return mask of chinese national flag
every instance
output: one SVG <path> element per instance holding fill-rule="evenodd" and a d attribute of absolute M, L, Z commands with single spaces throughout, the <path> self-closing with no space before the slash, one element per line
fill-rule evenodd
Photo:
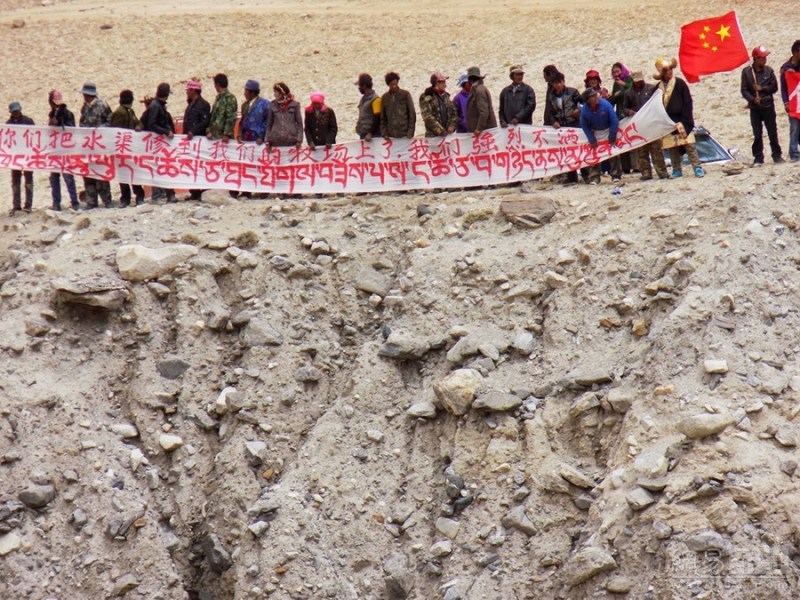
<path fill-rule="evenodd" d="M 786 80 L 787 88 L 789 96 L 789 113 L 791 117 L 800 119 L 800 72 L 786 70 L 784 73 Z"/>
<path fill-rule="evenodd" d="M 732 11 L 722 16 L 699 20 L 682 26 L 681 31 L 681 40 L 679 52 L 680 67 L 688 82 L 695 83 L 699 81 L 699 76 L 734 70 L 750 60 L 740 29 L 735 11 Z"/>

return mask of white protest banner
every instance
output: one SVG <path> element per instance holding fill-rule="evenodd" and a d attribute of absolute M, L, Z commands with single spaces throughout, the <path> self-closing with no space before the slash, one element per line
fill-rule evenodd
<path fill-rule="evenodd" d="M 486 130 L 478 138 L 466 133 L 446 137 L 361 141 L 338 144 L 329 149 L 271 148 L 251 142 L 240 143 L 177 135 L 171 139 L 152 133 L 110 128 L 65 128 L 0 125 L 0 168 L 65 172 L 98 179 L 162 187 L 190 189 L 228 189 L 255 192 L 309 194 L 371 192 L 466 187 L 510 183 L 546 177 L 585 167 L 659 139 L 675 128 L 664 110 L 660 90 L 634 117 L 622 120 L 614 148 L 600 132 L 597 148 L 591 148 L 581 129 L 522 126 Z"/>

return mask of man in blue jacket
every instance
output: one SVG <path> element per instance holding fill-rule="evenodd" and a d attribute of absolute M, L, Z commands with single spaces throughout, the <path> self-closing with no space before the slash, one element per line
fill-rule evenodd
<path fill-rule="evenodd" d="M 600 98 L 597 91 L 590 88 L 582 93 L 583 105 L 580 112 L 580 125 L 590 144 L 593 149 L 597 148 L 598 143 L 596 133 L 608 129 L 608 141 L 611 146 L 616 146 L 619 121 L 614 108 L 607 100 Z M 622 172 L 620 159 L 618 155 L 609 158 L 612 182 L 620 181 Z M 591 185 L 595 185 L 600 182 L 600 163 L 589 168 L 587 182 Z"/>

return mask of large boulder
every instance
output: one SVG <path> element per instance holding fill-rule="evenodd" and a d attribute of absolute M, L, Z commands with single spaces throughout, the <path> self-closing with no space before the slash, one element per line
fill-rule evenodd
<path fill-rule="evenodd" d="M 142 281 L 150 279 L 155 279 L 172 271 L 175 267 L 198 253 L 198 249 L 194 246 L 183 244 L 175 244 L 158 248 L 150 248 L 139 245 L 123 245 L 117 251 L 116 257 L 117 267 L 121 276 L 125 279 L 131 281 Z"/>

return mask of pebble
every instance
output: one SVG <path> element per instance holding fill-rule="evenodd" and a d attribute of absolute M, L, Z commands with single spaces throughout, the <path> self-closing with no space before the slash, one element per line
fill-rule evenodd
<path fill-rule="evenodd" d="M 610 389 L 607 395 L 607 400 L 614 411 L 621 414 L 625 414 L 631 407 L 634 401 L 634 391 L 625 388 L 620 387 Z"/>
<path fill-rule="evenodd" d="M 585 489 L 592 489 L 595 485 L 594 480 L 576 468 L 566 463 L 562 463 L 559 468 L 558 472 L 561 477 L 577 487 Z"/>
<path fill-rule="evenodd" d="M 161 376 L 169 380 L 174 380 L 180 377 L 191 367 L 190 363 L 176 357 L 172 357 L 159 361 L 157 364 L 157 369 Z"/>
<path fill-rule="evenodd" d="M 730 556 L 732 549 L 732 544 L 721 535 L 715 531 L 711 530 L 706 530 L 690 536 L 686 539 L 686 543 L 690 550 L 700 553 L 706 552 L 711 550 L 719 552 L 723 557 Z"/>
<path fill-rule="evenodd" d="M 639 511 L 643 510 L 654 503 L 655 500 L 651 493 L 641 487 L 637 487 L 626 495 L 626 501 L 633 511 Z"/>
<path fill-rule="evenodd" d="M 775 439 L 782 447 L 793 447 L 797 446 L 797 439 L 791 427 L 787 425 L 780 426 L 775 434 Z"/>
<path fill-rule="evenodd" d="M 389 600 L 402 600 L 406 598 L 414 587 L 414 575 L 409 566 L 408 558 L 403 554 L 398 552 L 390 556 L 384 563 L 383 568 L 386 575 L 384 583 Z"/>
<path fill-rule="evenodd" d="M 315 383 L 321 380 L 323 376 L 322 371 L 316 367 L 306 365 L 295 370 L 294 375 L 295 380 L 302 383 Z"/>
<path fill-rule="evenodd" d="M 123 596 L 140 585 L 140 582 L 134 574 L 129 573 L 122 576 L 114 582 L 114 585 L 112 589 L 112 596 L 116 597 Z"/>
<path fill-rule="evenodd" d="M 728 372 L 728 365 L 726 360 L 710 359 L 706 359 L 704 362 L 704 369 L 706 373 L 713 374 L 723 374 Z"/>
<path fill-rule="evenodd" d="M 18 499 L 28 507 L 36 509 L 44 507 L 55 499 L 56 491 L 54 485 L 34 485 L 30 486 L 18 494 Z"/>
<path fill-rule="evenodd" d="M 433 403 L 425 401 L 413 403 L 406 412 L 409 416 L 414 417 L 430 419 L 436 417 L 436 408 Z"/>
<path fill-rule="evenodd" d="M 567 566 L 567 583 L 571 586 L 575 586 L 587 581 L 596 575 L 603 572 L 612 570 L 617 568 L 617 564 L 613 557 L 607 552 L 600 548 L 590 546 L 581 550 L 571 558 Z"/>
<path fill-rule="evenodd" d="M 139 434 L 138 430 L 135 425 L 128 423 L 120 423 L 111 425 L 110 429 L 114 433 L 125 439 L 136 438 Z"/>
<path fill-rule="evenodd" d="M 210 568 L 214 573 L 221 574 L 230 569 L 233 565 L 233 561 L 230 554 L 225 547 L 217 534 L 210 534 L 206 537 L 203 545 L 206 559 Z"/>
<path fill-rule="evenodd" d="M 626 577 L 619 576 L 610 578 L 609 579 L 606 584 L 606 590 L 615 594 L 627 594 L 633 587 L 633 581 Z"/>
<path fill-rule="evenodd" d="M 536 530 L 526 513 L 524 507 L 520 505 L 513 508 L 501 519 L 501 524 L 507 529 L 515 529 L 523 533 L 529 537 L 535 535 Z"/>
<path fill-rule="evenodd" d="M 0 537 L 0 556 L 4 556 L 19 549 L 22 545 L 22 539 L 14 530 Z"/>
<path fill-rule="evenodd" d="M 443 540 L 445 541 L 440 541 L 433 544 L 430 549 L 430 554 L 435 557 L 439 558 L 450 555 L 452 552 L 452 542 L 449 540 Z"/>
<path fill-rule="evenodd" d="M 664 522 L 659 520 L 655 520 L 652 525 L 655 535 L 657 539 L 665 539 L 669 538 L 672 534 L 673 530 L 671 526 Z"/>
<path fill-rule="evenodd" d="M 452 540 L 457 536 L 461 524 L 457 521 L 443 517 L 438 517 L 435 523 L 435 527 L 438 532 Z"/>
<path fill-rule="evenodd" d="M 732 415 L 724 413 L 717 414 L 711 413 L 707 413 L 687 417 L 680 421 L 677 428 L 682 433 L 691 439 L 700 439 L 720 433 L 725 430 L 728 426 L 734 423 L 734 419 Z"/>
<path fill-rule="evenodd" d="M 159 436 L 159 443 L 162 448 L 167 452 L 171 452 L 183 446 L 183 441 L 181 437 L 174 434 L 170 434 L 164 433 Z"/>
<path fill-rule="evenodd" d="M 479 395 L 472 404 L 472 409 L 481 409 L 500 412 L 514 410 L 522 404 L 522 400 L 518 396 L 508 393 L 496 390 L 491 390 L 484 394 Z"/>
<path fill-rule="evenodd" d="M 472 369 L 458 369 L 440 381 L 433 384 L 433 390 L 444 408 L 449 412 L 458 416 L 464 415 L 471 407 L 476 390 L 483 378 L 478 372 Z"/>

